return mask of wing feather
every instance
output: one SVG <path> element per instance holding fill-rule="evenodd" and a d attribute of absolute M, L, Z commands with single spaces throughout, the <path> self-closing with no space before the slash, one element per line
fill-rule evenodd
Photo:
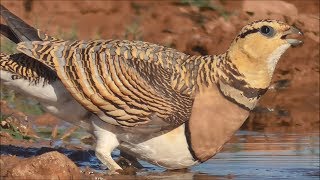
<path fill-rule="evenodd" d="M 95 41 L 76 41 L 72 42 L 64 41 L 43 41 L 23 42 L 18 44 L 18 50 L 40 61 L 55 71 L 63 83 L 77 101 L 96 114 L 103 120 L 110 123 L 125 126 L 135 126 L 143 124 L 147 124 L 160 119 L 171 126 L 177 126 L 188 120 L 190 116 L 193 100 L 189 95 L 175 90 L 172 85 L 174 85 L 181 89 L 186 84 L 173 77 L 176 71 L 181 69 L 177 68 L 188 56 L 172 49 L 145 42 L 133 41 L 105 40 L 107 41 L 97 40 Z M 116 121 L 110 121 L 111 118 Z"/>

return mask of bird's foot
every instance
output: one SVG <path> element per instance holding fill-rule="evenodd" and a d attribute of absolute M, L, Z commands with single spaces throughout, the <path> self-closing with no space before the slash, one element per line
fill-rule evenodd
<path fill-rule="evenodd" d="M 138 167 L 142 166 L 141 167 L 143 166 L 139 163 L 137 164 L 134 162 L 132 162 L 127 159 L 123 157 L 119 157 L 117 161 L 116 160 L 117 164 L 119 164 L 122 169 L 123 170 L 117 170 L 118 173 L 124 175 L 135 175 L 139 169 L 142 169 Z"/>

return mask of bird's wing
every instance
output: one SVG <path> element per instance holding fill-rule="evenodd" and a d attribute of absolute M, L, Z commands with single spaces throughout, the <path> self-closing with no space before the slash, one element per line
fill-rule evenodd
<path fill-rule="evenodd" d="M 43 41 L 23 42 L 18 44 L 18 49 L 27 55 L 40 61 L 55 71 L 65 86 L 77 101 L 89 110 L 95 113 L 103 120 L 109 123 L 124 126 L 136 126 L 140 125 L 161 126 L 177 126 L 188 120 L 190 116 L 193 100 L 188 94 L 182 93 L 173 87 L 173 82 L 177 83 L 174 77 L 180 65 L 188 56 L 175 50 L 154 44 L 137 41 L 132 42 L 128 41 L 112 40 L 96 40 L 94 41 L 76 41 L 72 42 L 64 41 Z"/>
<path fill-rule="evenodd" d="M 9 72 L 13 74 L 12 78 L 14 79 L 18 79 L 22 78 L 27 80 L 31 83 L 35 83 L 35 84 L 39 83 L 40 79 L 42 78 L 44 79 L 44 83 L 49 83 L 54 81 L 58 79 L 55 72 L 50 69 L 43 64 L 26 55 L 22 53 L 18 53 L 9 55 L 6 54 L 1 52 L 0 55 L 0 70 Z"/>

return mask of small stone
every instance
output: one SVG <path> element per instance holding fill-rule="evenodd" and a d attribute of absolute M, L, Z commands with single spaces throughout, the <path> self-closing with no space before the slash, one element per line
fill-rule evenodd
<path fill-rule="evenodd" d="M 23 159 L 7 171 L 7 177 L 10 178 L 16 179 L 20 178 L 25 179 L 80 179 L 81 176 L 79 168 L 69 159 L 64 155 L 56 151 L 52 151 L 32 158 Z"/>
<path fill-rule="evenodd" d="M 1 127 L 3 127 L 7 125 L 7 122 L 5 121 L 1 121 Z"/>

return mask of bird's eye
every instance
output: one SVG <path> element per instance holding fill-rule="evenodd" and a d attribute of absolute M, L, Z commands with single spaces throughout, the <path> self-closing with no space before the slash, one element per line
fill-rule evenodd
<path fill-rule="evenodd" d="M 273 32 L 275 32 L 273 28 L 269 26 L 262 26 L 260 29 L 260 33 L 264 35 L 264 36 L 271 37 L 276 33 Z"/>

